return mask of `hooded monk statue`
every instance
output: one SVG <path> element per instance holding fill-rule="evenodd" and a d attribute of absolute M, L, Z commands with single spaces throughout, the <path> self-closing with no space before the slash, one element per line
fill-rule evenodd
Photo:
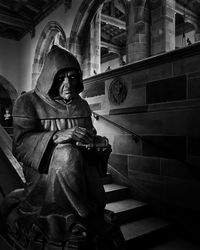
<path fill-rule="evenodd" d="M 119 239 L 123 239 L 121 232 L 105 207 L 106 201 L 105 194 L 101 179 L 107 173 L 107 161 L 111 151 L 107 138 L 98 136 L 92 122 L 90 109 L 88 103 L 78 95 L 83 91 L 82 73 L 80 66 L 76 58 L 67 50 L 58 46 L 53 46 L 47 56 L 41 73 L 37 81 L 35 89 L 20 96 L 16 101 L 13 111 L 14 134 L 13 145 L 13 154 L 23 165 L 23 170 L 26 181 L 23 197 L 9 217 L 10 228 L 12 228 L 12 233 L 17 235 L 25 245 L 30 244 L 31 239 L 41 236 L 47 242 L 62 243 L 63 249 L 100 249 L 104 250 L 123 249 Z"/>

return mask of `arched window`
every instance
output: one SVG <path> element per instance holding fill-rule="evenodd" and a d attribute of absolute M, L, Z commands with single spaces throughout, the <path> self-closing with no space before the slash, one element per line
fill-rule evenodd
<path fill-rule="evenodd" d="M 134 0 L 87 0 L 82 2 L 72 27 L 69 43 L 69 50 L 76 55 L 79 61 L 82 66 L 84 78 L 120 67 L 125 64 L 134 62 L 156 55 L 173 50 L 180 47 L 187 46 L 200 40 L 200 0 L 189 1 L 181 0 L 168 0 L 164 1 L 158 0 L 142 0 L 138 1 Z"/>

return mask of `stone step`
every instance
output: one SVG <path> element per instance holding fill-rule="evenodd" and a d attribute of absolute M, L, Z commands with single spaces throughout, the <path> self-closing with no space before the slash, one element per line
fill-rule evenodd
<path fill-rule="evenodd" d="M 150 211 L 150 209 L 148 206 L 148 204 L 137 200 L 131 199 L 127 199 L 123 200 L 112 202 L 106 204 L 106 209 L 113 211 L 117 216 L 120 224 L 130 221 L 137 220 L 143 217 L 148 215 Z"/>
<path fill-rule="evenodd" d="M 169 230 L 171 225 L 172 224 L 167 221 L 154 217 L 149 217 L 138 220 L 130 222 L 122 225 L 120 227 L 125 239 L 126 243 L 127 249 L 132 249 L 134 248 L 139 249 L 143 249 L 154 244 L 156 244 L 157 241 L 161 241 L 161 237 L 166 238 L 164 237 L 169 235 Z"/>
<path fill-rule="evenodd" d="M 107 203 L 108 203 L 129 198 L 130 198 L 130 195 L 128 187 L 124 186 L 123 186 L 116 184 L 110 183 L 112 184 L 106 184 L 104 185 L 104 189 L 106 193 L 106 195 Z"/>

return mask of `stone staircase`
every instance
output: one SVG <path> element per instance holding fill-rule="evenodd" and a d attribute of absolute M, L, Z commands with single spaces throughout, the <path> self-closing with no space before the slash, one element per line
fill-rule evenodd
<path fill-rule="evenodd" d="M 126 186 L 122 186 L 114 183 L 112 183 L 112 178 L 111 174 L 107 174 L 106 181 L 104 181 L 104 187 L 106 194 L 107 202 L 106 209 L 113 211 L 117 215 L 121 230 L 124 236 L 126 243 L 126 249 L 147 249 L 151 246 L 155 245 L 162 240 L 166 240 L 172 228 L 172 224 L 166 220 L 155 217 L 147 203 L 133 199 L 130 195 L 129 190 Z"/>
<path fill-rule="evenodd" d="M 179 238 L 179 236 L 175 230 L 173 225 L 168 221 L 164 219 L 157 217 L 152 211 L 150 207 L 147 203 L 140 201 L 136 200 L 132 198 L 128 187 L 113 183 L 112 177 L 109 172 L 103 180 L 104 187 L 106 194 L 107 202 L 106 209 L 113 211 L 117 215 L 121 230 L 124 236 L 126 244 L 126 250 L 174 250 L 180 249 L 189 250 L 195 250 L 200 249 L 200 247 L 182 238 Z M 11 246 L 7 244 L 3 238 L 0 238 L 0 245 L 5 247 L 1 250 L 11 249 Z M 4 127 L 10 137 L 12 138 L 13 127 Z"/>

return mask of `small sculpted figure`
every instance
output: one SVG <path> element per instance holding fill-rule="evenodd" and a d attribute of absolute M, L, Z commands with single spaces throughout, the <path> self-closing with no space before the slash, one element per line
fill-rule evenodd
<path fill-rule="evenodd" d="M 109 217 L 109 212 L 105 210 L 106 199 L 101 179 L 107 172 L 107 161 L 111 151 L 107 138 L 98 136 L 92 122 L 90 109 L 88 103 L 79 96 L 83 89 L 81 68 L 76 58 L 64 48 L 54 45 L 47 56 L 41 73 L 37 81 L 35 89 L 20 96 L 16 101 L 13 111 L 14 134 L 13 145 L 13 152 L 16 157 L 23 165 L 23 170 L 26 181 L 26 185 L 21 199 L 17 207 L 18 215 L 15 219 L 17 223 L 16 232 L 22 230 L 25 238 L 30 238 L 30 228 L 35 235 L 38 230 L 47 241 L 66 242 L 68 249 L 74 249 L 74 244 L 79 249 L 123 249 L 118 247 L 119 235 L 115 243 L 107 242 L 115 230 L 112 222 L 105 219 Z M 96 247 L 98 239 L 102 235 L 106 243 L 101 243 L 101 247 Z M 105 234 L 110 234 L 106 241 Z M 120 230 L 116 230 L 120 236 Z"/>

